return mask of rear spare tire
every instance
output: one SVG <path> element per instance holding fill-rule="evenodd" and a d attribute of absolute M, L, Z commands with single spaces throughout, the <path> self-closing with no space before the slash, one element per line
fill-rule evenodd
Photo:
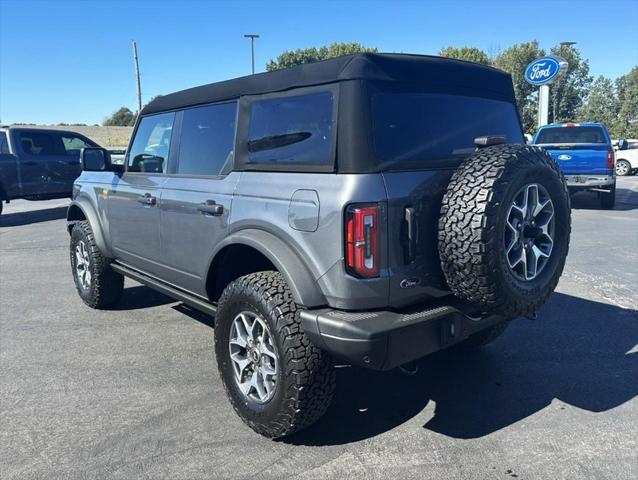
<path fill-rule="evenodd" d="M 442 269 L 451 291 L 458 297 L 474 304 L 480 309 L 510 317 L 532 314 L 544 303 L 556 286 L 563 270 L 568 250 L 570 231 L 570 202 L 565 180 L 553 158 L 544 151 L 535 147 L 523 145 L 499 145 L 478 150 L 461 164 L 453 175 L 443 199 L 439 227 L 439 247 Z"/>

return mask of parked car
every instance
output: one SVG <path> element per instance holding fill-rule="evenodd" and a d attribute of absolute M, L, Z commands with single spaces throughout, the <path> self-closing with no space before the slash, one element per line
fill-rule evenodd
<path fill-rule="evenodd" d="M 291 434 L 313 423 L 326 411 L 336 386 L 333 359 L 373 369 L 388 370 L 452 345 L 481 346 L 501 335 L 512 318 L 533 315 L 554 289 L 563 270 L 570 237 L 570 209 L 566 185 L 557 165 L 547 152 L 524 143 L 510 75 L 490 67 L 439 57 L 390 54 L 358 54 L 194 88 L 157 98 L 144 108 L 137 121 L 123 167 L 111 165 L 107 151 L 90 147 L 83 150 L 84 173 L 75 182 L 74 197 L 67 216 L 73 277 L 80 297 L 91 308 L 107 308 L 119 299 L 127 276 L 215 317 L 215 355 L 221 378 L 233 408 L 252 429 L 270 438 Z"/>
<path fill-rule="evenodd" d="M 533 143 L 549 152 L 558 163 L 565 176 L 570 193 L 581 191 L 589 191 L 598 193 L 601 208 L 612 209 L 615 205 L 616 179 L 614 160 L 614 153 L 610 137 L 605 126 L 600 123 L 565 123 L 563 124 L 551 124 L 540 128 L 535 135 Z"/>
<path fill-rule="evenodd" d="M 81 173 L 80 153 L 83 148 L 99 146 L 85 136 L 70 131 L 39 129 L 24 127 L 1 127 L 0 132 L 0 214 L 2 210 L 2 202 L 17 199 L 40 200 L 67 197 L 71 197 L 73 182 Z"/>
<path fill-rule="evenodd" d="M 614 149 L 615 153 L 616 165 L 615 169 L 618 176 L 627 176 L 635 173 L 638 168 L 638 140 L 634 139 L 620 139 L 616 144 Z"/>

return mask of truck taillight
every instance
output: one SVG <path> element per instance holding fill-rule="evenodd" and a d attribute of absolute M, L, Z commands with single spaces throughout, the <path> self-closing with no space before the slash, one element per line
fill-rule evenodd
<path fill-rule="evenodd" d="M 607 153 L 607 168 L 612 169 L 616 168 L 615 167 L 615 164 L 614 153 L 613 149 L 609 149 Z"/>
<path fill-rule="evenodd" d="M 349 272 L 357 276 L 367 278 L 379 276 L 379 230 L 378 226 L 379 212 L 379 206 L 362 206 L 352 205 L 347 208 L 345 221 L 346 229 L 345 235 L 346 239 L 345 249 L 346 267 Z"/>

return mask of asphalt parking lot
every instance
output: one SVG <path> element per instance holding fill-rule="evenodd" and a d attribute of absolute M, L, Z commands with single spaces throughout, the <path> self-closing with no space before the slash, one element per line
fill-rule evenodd
<path fill-rule="evenodd" d="M 638 176 L 618 179 L 617 208 L 613 211 L 598 210 L 594 196 L 579 193 L 573 200 L 573 234 L 566 270 L 557 290 L 535 321 L 518 319 L 500 339 L 478 353 L 442 352 L 421 361 L 418 374 L 408 378 L 397 371 L 378 373 L 340 367 L 337 398 L 328 415 L 312 428 L 284 441 L 270 441 L 255 434 L 238 419 L 226 399 L 215 368 L 213 348 L 214 321 L 127 279 L 124 299 L 112 311 L 94 311 L 85 306 L 76 294 L 69 267 L 64 200 L 41 202 L 15 201 L 5 207 L 0 224 L 0 478 L 124 478 L 236 478 L 371 479 L 402 478 L 636 479 L 638 470 Z"/>

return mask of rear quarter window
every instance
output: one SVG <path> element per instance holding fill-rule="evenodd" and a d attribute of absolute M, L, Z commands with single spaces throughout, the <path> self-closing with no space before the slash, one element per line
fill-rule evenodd
<path fill-rule="evenodd" d="M 474 139 L 481 136 L 492 135 L 501 135 L 506 137 L 508 143 L 524 143 L 521 127 L 515 105 L 508 102 L 484 98 L 466 96 L 422 93 L 379 93 L 372 96 L 373 136 L 377 159 L 382 169 L 397 170 L 427 168 L 450 165 L 459 161 L 473 152 L 475 148 Z"/>
<path fill-rule="evenodd" d="M 304 166 L 311 167 L 331 165 L 334 136 L 334 95 L 330 90 L 308 94 L 278 97 L 251 101 L 248 137 L 248 156 L 246 164 L 248 168 L 256 166 L 262 169 L 303 169 Z"/>

